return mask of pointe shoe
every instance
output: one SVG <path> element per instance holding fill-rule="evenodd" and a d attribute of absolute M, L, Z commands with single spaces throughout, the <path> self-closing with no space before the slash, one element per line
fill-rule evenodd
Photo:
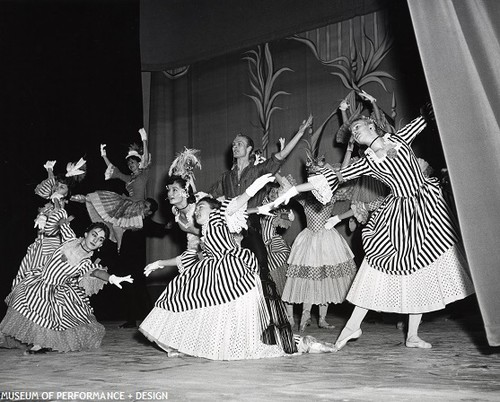
<path fill-rule="evenodd" d="M 324 317 L 320 317 L 318 324 L 319 329 L 320 328 L 327 329 L 331 329 L 335 328 L 335 326 L 330 324 L 326 321 Z"/>
<path fill-rule="evenodd" d="M 419 336 L 412 336 L 411 338 L 407 339 L 405 345 L 410 348 L 416 348 L 429 349 L 433 347 L 430 343 L 426 342 L 418 337 Z"/>
<path fill-rule="evenodd" d="M 335 344 L 335 349 L 336 347 L 337 351 L 341 350 L 347 343 L 350 340 L 357 339 L 361 336 L 362 332 L 362 331 L 359 327 L 359 329 L 353 332 L 342 340 L 337 340 Z"/>

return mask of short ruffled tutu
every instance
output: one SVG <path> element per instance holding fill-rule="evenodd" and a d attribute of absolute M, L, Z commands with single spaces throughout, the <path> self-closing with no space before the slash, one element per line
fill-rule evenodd
<path fill-rule="evenodd" d="M 340 303 L 344 301 L 357 269 L 353 259 L 353 254 L 344 238 L 335 229 L 315 231 L 305 228 L 296 238 L 293 244 L 288 263 L 287 279 L 282 296 L 283 300 L 290 303 L 306 303 L 317 304 Z"/>
<path fill-rule="evenodd" d="M 215 360 L 232 360 L 253 359 L 283 356 L 285 354 L 282 348 L 277 345 L 266 345 L 261 341 L 262 327 L 259 304 L 262 297 L 257 287 L 237 299 L 223 304 L 178 312 L 173 312 L 156 306 L 141 324 L 139 330 L 151 341 L 155 342 L 164 349 L 170 348 L 189 355 Z"/>
<path fill-rule="evenodd" d="M 143 227 L 143 215 L 145 208 L 145 203 L 143 200 L 135 201 L 128 197 L 109 191 L 97 191 L 86 195 L 86 204 L 89 215 L 93 222 L 99 221 L 103 221 L 124 229 L 138 229 Z"/>
<path fill-rule="evenodd" d="M 347 296 L 347 300 L 357 306 L 376 311 L 399 313 L 424 313 L 443 309 L 447 304 L 460 300 L 474 293 L 474 288 L 468 270 L 468 265 L 460 249 L 455 245 L 449 249 L 436 260 L 429 265 L 410 274 L 404 275 L 387 274 L 370 266 L 365 258 Z"/>
<path fill-rule="evenodd" d="M 105 333 L 105 327 L 98 322 L 93 315 L 89 317 L 89 323 L 82 324 L 75 327 L 59 331 L 46 328 L 39 325 L 30 320 L 12 308 L 8 308 L 6 315 L 0 324 L 0 332 L 5 338 L 2 346 L 7 347 L 20 347 L 22 344 L 27 345 L 35 345 L 61 352 L 88 350 L 99 348 Z"/>

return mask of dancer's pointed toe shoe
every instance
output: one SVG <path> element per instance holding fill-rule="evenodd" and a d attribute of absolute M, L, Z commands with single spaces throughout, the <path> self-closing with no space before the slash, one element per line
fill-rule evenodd
<path fill-rule="evenodd" d="M 341 350 L 347 343 L 348 341 L 352 340 L 357 339 L 361 336 L 362 332 L 362 330 L 360 328 L 341 340 L 337 340 L 335 344 L 335 349 L 336 347 L 337 351 Z"/>

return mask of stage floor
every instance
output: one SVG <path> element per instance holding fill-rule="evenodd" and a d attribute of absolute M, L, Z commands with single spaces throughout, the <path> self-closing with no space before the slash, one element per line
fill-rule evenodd
<path fill-rule="evenodd" d="M 393 316 L 370 314 L 362 325 L 363 335 L 336 353 L 314 355 L 310 354 L 271 359 L 228 362 L 189 357 L 169 358 L 134 329 L 119 329 L 120 322 L 104 322 L 107 331 L 101 349 L 91 352 L 76 352 L 64 354 L 52 352 L 40 355 L 25 355 L 22 350 L 0 349 L 0 392 L 11 391 L 28 393 L 13 395 L 25 400 L 95 400 L 166 400 L 179 401 L 215 400 L 220 401 L 283 401 L 287 400 L 310 401 L 495 401 L 500 401 L 500 350 L 487 345 L 480 317 L 476 315 L 454 318 L 442 314 L 427 315 L 420 329 L 421 337 L 434 345 L 430 350 L 407 349 L 403 344 L 404 336 L 402 330 L 398 329 Z M 315 320 L 305 333 L 324 341 L 334 341 L 347 317 L 331 314 L 327 318 L 337 328 L 328 330 L 318 328 Z"/>

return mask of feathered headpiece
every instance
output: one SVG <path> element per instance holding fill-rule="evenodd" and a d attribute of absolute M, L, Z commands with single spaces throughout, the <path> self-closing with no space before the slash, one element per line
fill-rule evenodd
<path fill-rule="evenodd" d="M 129 145 L 129 149 L 127 155 L 126 154 L 126 159 L 130 157 L 137 157 L 142 160 L 142 153 L 143 151 L 142 146 L 139 145 L 135 143 Z"/>
<path fill-rule="evenodd" d="M 73 162 L 69 162 L 66 167 L 67 172 L 66 172 L 65 176 L 68 177 L 72 177 L 81 175 L 85 173 L 86 173 L 85 167 L 86 161 L 82 158 L 80 158 L 78 162 L 74 163 Z"/>
<path fill-rule="evenodd" d="M 194 193 L 196 191 L 194 182 L 195 178 L 193 171 L 195 167 L 201 169 L 201 163 L 198 157 L 200 150 L 193 149 L 189 149 L 185 147 L 183 152 L 176 154 L 176 157 L 170 166 L 168 174 L 170 176 L 174 175 L 182 177 L 192 188 Z"/>

